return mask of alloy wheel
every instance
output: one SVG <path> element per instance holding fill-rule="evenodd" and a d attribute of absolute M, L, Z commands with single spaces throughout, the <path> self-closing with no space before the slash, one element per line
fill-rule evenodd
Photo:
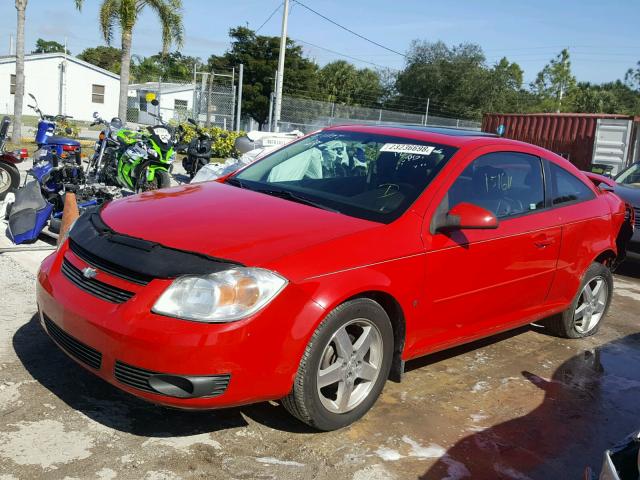
<path fill-rule="evenodd" d="M 317 391 L 322 405 L 331 412 L 343 414 L 351 411 L 367 398 L 378 378 L 383 360 L 383 343 L 381 334 L 376 325 L 369 320 L 360 318 L 351 321 L 337 330 L 324 348 L 317 373 Z"/>
<path fill-rule="evenodd" d="M 596 276 L 585 285 L 580 295 L 574 314 L 574 329 L 581 334 L 589 332 L 597 326 L 603 315 L 607 304 L 609 293 L 609 288 L 607 283 L 602 276 Z"/>
<path fill-rule="evenodd" d="M 11 177 L 7 171 L 1 168 L 0 169 L 0 193 L 4 192 L 10 189 L 11 185 Z"/>

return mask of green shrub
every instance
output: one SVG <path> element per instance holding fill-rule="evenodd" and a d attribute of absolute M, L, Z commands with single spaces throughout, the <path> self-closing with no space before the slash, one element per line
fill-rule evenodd
<path fill-rule="evenodd" d="M 223 158 L 230 158 L 228 157 L 238 158 L 239 153 L 235 148 L 235 140 L 240 136 L 246 135 L 244 132 L 227 131 L 218 127 L 202 127 L 202 130 L 211 136 L 212 144 L 212 157 Z M 196 137 L 196 131 L 193 125 L 187 122 L 179 124 L 184 131 L 183 140 L 186 144 Z"/>

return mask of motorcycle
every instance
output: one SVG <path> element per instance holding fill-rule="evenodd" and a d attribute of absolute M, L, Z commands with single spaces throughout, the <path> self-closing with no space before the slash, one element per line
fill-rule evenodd
<path fill-rule="evenodd" d="M 175 133 L 173 128 L 164 122 L 160 116 L 154 115 L 161 123 L 139 131 L 123 128 L 121 120 L 116 118 L 109 122 L 102 120 L 96 112 L 94 124 L 101 124 L 105 125 L 94 148 L 95 152 L 90 162 L 88 171 L 91 178 L 108 185 L 113 185 L 139 192 L 170 186 L 170 177 L 169 173 L 172 163 L 175 159 Z"/>
<path fill-rule="evenodd" d="M 188 121 L 190 123 L 195 127 L 196 137 L 191 140 L 186 147 L 186 152 L 187 156 L 182 158 L 182 166 L 192 180 L 202 167 L 210 162 L 211 157 L 212 141 L 210 135 L 202 130 L 193 119 L 189 118 Z"/>
<path fill-rule="evenodd" d="M 55 134 L 57 122 L 64 122 L 73 117 L 65 115 L 48 115 L 43 113 L 39 106 L 36 98 L 32 93 L 28 93 L 34 102 L 34 105 L 28 105 L 28 107 L 35 111 L 40 116 L 35 137 L 35 141 L 39 148 L 45 148 L 54 153 L 60 158 L 65 158 L 70 157 L 74 158 L 77 164 L 81 166 L 81 146 L 79 141 L 65 137 L 62 137 Z M 67 128 L 65 130 L 66 134 L 71 134 L 71 129 Z"/>
<path fill-rule="evenodd" d="M 126 148 L 123 153 L 119 156 L 117 164 L 117 177 L 121 186 L 140 192 L 170 187 L 170 170 L 176 155 L 175 146 L 175 130 L 163 120 L 161 115 L 152 115 L 158 120 L 159 124 L 147 127 L 139 136 L 131 134 L 131 131 L 119 131 L 118 135 L 122 142 L 136 142 Z M 154 98 L 151 105 L 158 106 L 158 101 Z"/>
<path fill-rule="evenodd" d="M 9 117 L 5 115 L 0 125 L 0 201 L 4 200 L 7 194 L 16 190 L 20 183 L 20 174 L 16 165 L 28 157 L 27 149 L 23 149 L 15 151 L 6 151 L 5 146 L 11 121 Z"/>

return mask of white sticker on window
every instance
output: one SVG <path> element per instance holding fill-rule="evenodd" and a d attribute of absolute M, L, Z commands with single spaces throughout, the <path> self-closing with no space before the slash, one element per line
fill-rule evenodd
<path fill-rule="evenodd" d="M 404 144 L 388 143 L 383 145 L 379 152 L 405 153 L 410 154 L 426 155 L 430 155 L 434 151 L 436 147 L 432 146 L 421 145 L 411 144 Z"/>

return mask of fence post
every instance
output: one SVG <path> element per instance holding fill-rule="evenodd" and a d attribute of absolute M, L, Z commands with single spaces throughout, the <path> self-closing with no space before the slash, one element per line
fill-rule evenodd
<path fill-rule="evenodd" d="M 206 120 L 205 125 L 206 127 L 210 127 L 211 108 L 211 99 L 212 83 L 214 74 L 213 70 L 208 79 L 206 102 Z"/>
<path fill-rule="evenodd" d="M 456 128 L 460 127 L 459 126 L 459 119 L 456 119 Z"/>
<path fill-rule="evenodd" d="M 158 102 L 156 114 L 159 116 L 161 116 L 161 103 L 160 105 L 161 99 L 162 81 L 162 77 L 159 77 L 158 84 L 158 93 L 157 98 Z"/>
<path fill-rule="evenodd" d="M 427 101 L 427 103 L 425 115 L 424 125 L 427 126 L 430 102 L 430 98 L 428 98 Z"/>
<path fill-rule="evenodd" d="M 243 72 L 243 64 L 241 63 L 239 67 L 238 82 L 237 102 L 236 123 L 236 127 L 235 129 L 237 132 L 240 131 L 240 127 L 242 108 Z"/>
<path fill-rule="evenodd" d="M 268 121 L 268 130 L 269 132 L 273 132 L 273 127 L 272 123 L 273 119 L 273 115 L 274 97 L 275 93 L 271 91 L 270 98 L 269 106 Z"/>
<path fill-rule="evenodd" d="M 192 110 L 192 114 L 191 114 L 194 120 L 198 121 L 198 116 L 199 116 L 196 109 L 197 99 L 197 63 L 194 63 L 194 70 L 193 87 Z"/>
<path fill-rule="evenodd" d="M 379 116 L 378 123 L 379 125 L 382 121 L 382 108 L 380 108 L 379 111 Z"/>

